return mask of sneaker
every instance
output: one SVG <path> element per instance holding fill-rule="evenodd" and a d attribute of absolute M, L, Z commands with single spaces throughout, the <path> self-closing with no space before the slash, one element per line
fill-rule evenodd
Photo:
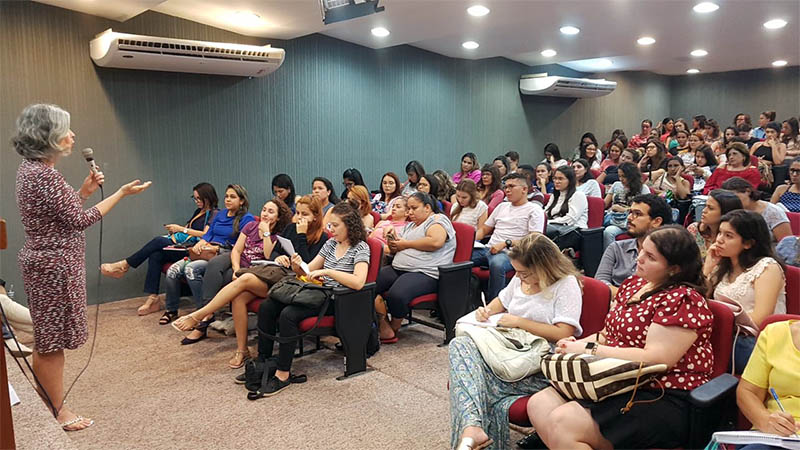
<path fill-rule="evenodd" d="M 5 344 L 8 348 L 11 354 L 15 357 L 26 357 L 32 355 L 32 350 L 23 344 L 17 342 L 14 338 L 4 339 Z"/>
<path fill-rule="evenodd" d="M 246 382 L 246 374 L 244 373 L 241 374 L 236 376 L 234 380 L 235 384 L 245 384 Z"/>
<path fill-rule="evenodd" d="M 266 390 L 261 394 L 267 397 L 272 396 L 277 394 L 291 385 L 292 383 L 290 378 L 285 381 L 280 380 L 276 376 L 272 376 L 267 383 Z"/>

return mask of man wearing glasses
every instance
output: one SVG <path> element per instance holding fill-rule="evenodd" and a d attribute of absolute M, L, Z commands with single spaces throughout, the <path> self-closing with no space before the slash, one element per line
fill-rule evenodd
<path fill-rule="evenodd" d="M 628 212 L 627 225 L 627 233 L 633 238 L 614 242 L 605 251 L 596 273 L 595 278 L 610 286 L 613 296 L 615 296 L 618 286 L 635 272 L 637 263 L 638 252 L 645 238 L 650 231 L 664 225 L 672 223 L 672 210 L 662 197 L 652 194 L 643 194 L 635 197 Z"/>
<path fill-rule="evenodd" d="M 542 207 L 537 203 L 528 201 L 527 196 L 529 183 L 525 175 L 517 173 L 511 173 L 504 178 L 504 191 L 507 201 L 501 203 L 496 207 L 483 226 L 478 229 L 476 235 L 476 242 L 491 234 L 491 238 L 485 247 L 473 249 L 471 259 L 476 267 L 488 267 L 490 274 L 486 296 L 486 302 L 493 300 L 506 285 L 506 273 L 513 269 L 507 254 L 514 242 L 534 231 L 543 232 L 544 228 L 544 213 Z"/>

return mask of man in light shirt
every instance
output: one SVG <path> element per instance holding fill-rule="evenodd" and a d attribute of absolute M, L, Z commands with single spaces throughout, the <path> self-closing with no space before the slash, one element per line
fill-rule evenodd
<path fill-rule="evenodd" d="M 476 242 L 491 234 L 491 238 L 485 248 L 474 248 L 471 259 L 476 267 L 488 267 L 490 274 L 486 296 L 487 302 L 493 300 L 506 284 L 506 273 L 513 269 L 507 254 L 515 241 L 534 231 L 543 232 L 545 222 L 543 208 L 537 203 L 528 201 L 527 196 L 529 183 L 524 174 L 512 173 L 504 178 L 504 192 L 508 201 L 499 204 L 476 234 Z"/>

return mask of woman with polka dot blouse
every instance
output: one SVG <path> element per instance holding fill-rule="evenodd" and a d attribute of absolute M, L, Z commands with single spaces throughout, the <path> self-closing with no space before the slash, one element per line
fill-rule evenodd
<path fill-rule="evenodd" d="M 685 446 L 689 434 L 688 399 L 689 391 L 707 382 L 712 369 L 713 355 L 710 339 L 713 316 L 704 297 L 702 266 L 698 248 L 690 234 L 683 227 L 667 226 L 653 231 L 644 241 L 637 260 L 637 271 L 621 285 L 601 332 L 584 339 L 565 338 L 556 343 L 556 353 L 592 353 L 598 356 L 667 365 L 668 370 L 647 388 L 638 390 L 635 400 L 650 403 L 637 403 L 624 415 L 619 412 L 630 399 L 629 395 L 614 396 L 600 402 L 566 401 L 553 387 L 540 391 L 528 403 L 528 414 L 540 437 L 549 448 L 671 448 Z"/>

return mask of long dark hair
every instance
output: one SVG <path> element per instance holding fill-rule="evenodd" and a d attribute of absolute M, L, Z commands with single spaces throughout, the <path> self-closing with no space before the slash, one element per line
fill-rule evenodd
<path fill-rule="evenodd" d="M 681 269 L 677 272 L 668 274 L 668 278 L 659 285 L 641 295 L 642 300 L 670 287 L 682 285 L 693 288 L 702 295 L 706 294 L 705 280 L 702 270 L 702 261 L 699 249 L 693 237 L 684 227 L 677 225 L 667 225 L 655 229 L 649 233 L 647 237 L 655 246 L 658 251 L 667 261 L 668 266 L 676 266 Z"/>
<path fill-rule="evenodd" d="M 667 156 L 667 151 L 666 147 L 660 140 L 656 139 L 649 139 L 647 142 L 645 147 L 651 143 L 655 145 L 657 149 L 656 155 L 648 161 L 649 165 L 649 171 L 657 170 L 663 167 L 665 163 Z"/>
<path fill-rule="evenodd" d="M 273 177 L 271 185 L 273 194 L 274 194 L 274 188 L 276 187 L 290 190 L 285 202 L 284 203 L 290 208 L 294 207 L 294 205 L 296 194 L 294 185 L 292 180 L 290 176 L 286 174 L 282 173 Z"/>
<path fill-rule="evenodd" d="M 242 218 L 247 214 L 249 207 L 249 202 L 247 190 L 242 186 L 238 184 L 230 184 L 226 187 L 226 191 L 229 189 L 233 190 L 239 198 L 241 203 L 239 209 L 235 213 L 235 217 L 233 223 L 233 232 L 231 236 L 239 235 L 240 230 L 239 225 Z"/>
<path fill-rule="evenodd" d="M 204 206 L 200 209 L 206 208 L 210 210 L 218 209 L 218 197 L 214 187 L 209 183 L 205 182 L 201 182 L 193 187 L 193 191 L 196 191 Z"/>
<path fill-rule="evenodd" d="M 576 181 L 582 184 L 592 179 L 595 179 L 590 169 L 590 165 L 588 161 L 584 158 L 580 158 L 573 161 L 573 171 L 574 169 L 574 164 L 581 164 L 585 168 L 585 172 L 584 176 L 580 179 Z"/>
<path fill-rule="evenodd" d="M 717 166 L 718 162 L 714 153 L 710 146 L 706 144 L 703 144 L 695 150 L 695 155 L 699 151 L 703 153 L 703 155 L 706 160 L 706 167 L 710 167 Z"/>
<path fill-rule="evenodd" d="M 776 259 L 772 245 L 772 238 L 767 223 L 761 214 L 741 209 L 737 209 L 722 216 L 720 223 L 727 222 L 741 238 L 743 244 L 750 243 L 752 247 L 743 250 L 738 256 L 738 263 L 742 270 L 746 271 L 764 257 L 770 257 Z M 710 281 L 711 292 L 732 270 L 732 261 L 726 257 L 721 259 L 716 271 Z"/>
<path fill-rule="evenodd" d="M 278 207 L 278 216 L 276 221 L 270 230 L 271 233 L 276 234 L 282 233 L 287 226 L 292 222 L 293 214 L 291 210 L 285 202 L 276 196 L 275 196 L 266 203 L 272 202 Z"/>
<path fill-rule="evenodd" d="M 430 190 L 429 194 L 434 198 L 438 198 L 439 192 L 440 187 L 438 179 L 432 174 L 426 174 L 421 177 L 427 180 L 430 186 Z"/>
<path fill-rule="evenodd" d="M 502 155 L 498 155 L 500 156 L 495 157 L 493 161 L 500 161 L 504 166 L 506 170 L 506 175 L 510 173 L 511 173 L 511 169 L 509 160 L 506 156 Z"/>
<path fill-rule="evenodd" d="M 632 163 L 626 163 L 619 164 L 618 169 L 624 176 L 628 184 L 627 191 L 624 196 L 627 203 L 629 203 L 632 198 L 640 194 L 642 190 L 642 176 L 638 166 Z"/>
<path fill-rule="evenodd" d="M 344 171 L 342 176 L 343 180 L 350 180 L 356 185 L 364 186 L 366 188 L 363 178 L 359 170 L 354 168 L 349 168 Z M 346 201 L 347 197 L 348 189 L 345 188 L 341 195 L 341 199 Z M 368 193 L 370 191 L 367 189 Z"/>
<path fill-rule="evenodd" d="M 554 161 L 558 161 L 562 159 L 563 159 L 558 146 L 554 143 L 549 143 L 545 145 L 544 149 L 544 153 L 548 153 L 549 151 L 553 157 Z"/>
<path fill-rule="evenodd" d="M 598 144 L 590 143 L 588 144 L 582 144 L 580 148 L 580 158 L 588 162 L 590 158 L 586 155 L 586 148 L 590 145 L 594 145 L 595 149 L 595 155 L 591 159 L 591 163 L 599 162 L 602 154 L 599 149 L 597 145 Z M 590 165 L 585 167 L 587 167 L 587 172 L 590 167 Z"/>
<path fill-rule="evenodd" d="M 547 217 L 551 219 L 555 217 L 560 217 L 566 215 L 569 210 L 569 201 L 576 191 L 576 179 L 574 171 L 570 166 L 561 166 L 556 169 L 557 172 L 561 172 L 568 180 L 568 186 L 566 192 L 566 196 L 560 209 L 557 213 L 553 214 L 553 210 L 558 201 L 561 194 L 561 190 L 555 189 L 553 191 L 552 202 L 547 210 Z"/>
<path fill-rule="evenodd" d="M 418 191 L 408 197 L 409 198 L 413 198 L 419 201 L 425 205 L 430 206 L 434 214 L 438 214 L 442 212 L 438 206 L 438 200 L 433 196 L 427 193 L 421 192 Z"/>
<path fill-rule="evenodd" d="M 593 133 L 589 132 L 586 132 L 581 136 L 580 141 L 578 146 L 580 149 L 583 145 L 583 143 L 584 139 L 588 138 L 597 146 L 598 146 L 598 142 L 596 138 Z"/>
<path fill-rule="evenodd" d="M 360 213 L 357 209 L 353 208 L 349 202 L 340 202 L 332 208 L 331 213 L 336 215 L 340 218 L 347 229 L 347 238 L 348 242 L 351 247 L 356 245 L 361 241 L 367 242 L 367 234 L 362 221 Z"/>
<path fill-rule="evenodd" d="M 486 164 L 482 167 L 481 174 L 488 172 L 492 175 L 492 182 L 488 189 L 484 187 L 482 180 L 478 185 L 478 191 L 481 192 L 483 199 L 494 193 L 495 191 L 500 189 L 502 180 L 498 169 L 490 164 Z"/>
<path fill-rule="evenodd" d="M 479 168 L 479 164 L 476 156 L 475 153 L 469 152 L 468 152 L 461 156 L 461 160 L 462 162 L 464 158 L 470 158 L 472 162 L 472 171 L 476 170 Z M 463 174 L 459 163 L 459 168 L 458 172 Z M 465 174 L 463 175 L 467 175 L 469 174 Z"/>
<path fill-rule="evenodd" d="M 399 178 L 395 173 L 390 171 L 386 173 L 381 177 L 379 185 L 379 189 L 382 197 L 382 201 L 388 203 L 395 198 L 401 196 L 402 187 L 401 182 Z M 383 189 L 383 181 L 387 176 L 391 178 L 395 181 L 395 191 L 391 195 L 387 194 Z"/>
<path fill-rule="evenodd" d="M 797 141 L 800 134 L 800 123 L 796 117 L 791 117 L 783 121 L 789 125 L 790 133 L 783 136 L 783 143 L 788 143 L 792 140 Z"/>
<path fill-rule="evenodd" d="M 413 173 L 417 175 L 417 181 L 426 173 L 424 167 L 420 162 L 416 160 L 412 160 L 407 164 L 405 168 L 406 174 Z M 416 183 L 410 183 L 412 187 L 416 187 Z"/>
<path fill-rule="evenodd" d="M 756 202 L 761 199 L 761 192 L 756 189 L 746 180 L 740 177 L 732 177 L 723 182 L 721 189 L 725 189 L 735 193 L 747 194 L 751 201 Z"/>
<path fill-rule="evenodd" d="M 333 184 L 330 180 L 324 177 L 315 177 L 312 182 L 312 187 L 314 182 L 320 182 L 324 184 L 326 188 L 329 192 L 328 198 L 328 202 L 335 205 L 341 200 L 336 196 Z"/>
<path fill-rule="evenodd" d="M 730 212 L 739 209 L 743 209 L 743 206 L 738 196 L 732 191 L 724 189 L 715 189 L 709 192 L 709 196 L 715 200 L 719 204 L 721 217 Z M 709 226 L 699 223 L 698 225 L 698 229 L 700 233 L 704 238 L 709 239 L 713 237 L 712 232 Z"/>

